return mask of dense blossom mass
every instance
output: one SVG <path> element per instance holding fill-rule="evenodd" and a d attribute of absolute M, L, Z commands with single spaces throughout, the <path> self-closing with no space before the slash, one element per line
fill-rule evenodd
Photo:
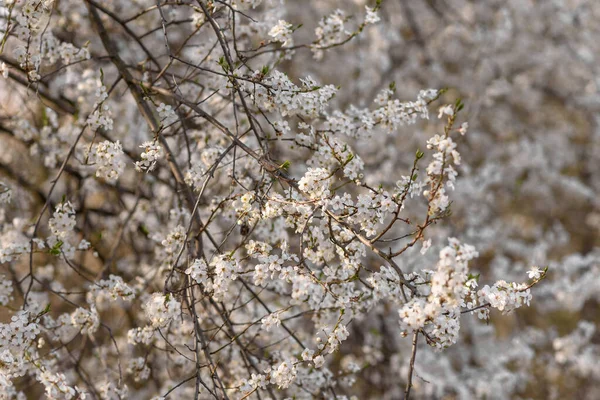
<path fill-rule="evenodd" d="M 597 307 L 600 300 L 600 184 L 599 73 L 598 69 L 600 2 L 589 0 L 456 2 L 369 0 L 128 0 L 0 0 L 0 221 L 0 400 L 35 398 L 62 399 L 422 399 L 599 398 L 600 380 Z"/>

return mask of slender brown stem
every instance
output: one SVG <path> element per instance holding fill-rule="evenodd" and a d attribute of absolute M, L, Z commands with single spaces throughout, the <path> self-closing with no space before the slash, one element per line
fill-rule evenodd
<path fill-rule="evenodd" d="M 409 371 L 407 379 L 407 383 L 405 391 L 405 400 L 409 399 L 412 386 L 412 379 L 414 371 L 414 366 L 416 357 L 418 340 L 419 331 L 415 330 L 413 334 L 412 343 L 412 349 L 410 362 L 409 367 Z"/>

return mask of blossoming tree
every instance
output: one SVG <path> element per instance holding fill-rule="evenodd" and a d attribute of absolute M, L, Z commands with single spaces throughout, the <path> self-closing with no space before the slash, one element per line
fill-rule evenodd
<path fill-rule="evenodd" d="M 597 239 L 587 237 L 555 254 L 552 248 L 569 242 L 570 219 L 534 219 L 539 210 L 517 211 L 513 202 L 559 192 L 553 206 L 558 216 L 572 200 L 560 196 L 560 189 L 573 193 L 590 226 L 599 229 L 598 178 L 584 173 L 598 158 L 599 135 L 563 140 L 562 133 L 586 118 L 592 100 L 565 126 L 518 116 L 516 106 L 535 112 L 546 97 L 570 97 L 541 86 L 527 68 L 510 83 L 500 76 L 487 86 L 492 70 L 521 66 L 506 47 L 511 40 L 520 41 L 518 52 L 526 52 L 531 40 L 545 43 L 544 57 L 560 59 L 563 51 L 579 54 L 571 73 L 586 82 L 595 69 L 590 49 L 566 49 L 543 37 L 543 28 L 517 34 L 515 24 L 528 15 L 578 17 L 584 32 L 564 32 L 567 44 L 582 35 L 582 45 L 595 46 L 581 8 L 600 9 L 592 1 L 561 10 L 512 1 L 499 7 L 463 2 L 446 11 L 435 1 L 410 2 L 234 0 L 126 0 L 0 0 L 1 61 L 0 128 L 4 153 L 0 158 L 0 398 L 103 399 L 397 398 L 454 396 L 458 398 L 507 398 L 527 391 L 527 383 L 551 377 L 535 368 L 540 359 L 559 369 L 569 364 L 578 380 L 600 375 L 589 363 L 600 353 L 592 343 L 596 324 L 583 316 L 568 333 L 530 327 L 506 328 L 530 302 L 534 285 L 548 303 L 547 309 L 578 311 L 598 296 Z M 471 47 L 478 52 L 470 74 L 450 52 L 467 54 Z M 525 126 L 549 130 L 550 141 L 519 135 Z M 566 147 L 564 158 L 547 159 Z M 597 94 L 598 79 L 586 93 Z M 509 341 L 494 335 L 504 330 Z"/>

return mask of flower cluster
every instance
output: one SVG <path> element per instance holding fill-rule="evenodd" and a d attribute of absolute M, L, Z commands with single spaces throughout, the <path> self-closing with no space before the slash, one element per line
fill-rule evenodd
<path fill-rule="evenodd" d="M 274 70 L 258 85 L 246 83 L 246 90 L 257 104 L 267 110 L 272 110 L 277 109 L 282 116 L 287 116 L 298 115 L 313 118 L 315 118 L 324 112 L 329 101 L 338 90 L 332 85 L 319 86 L 316 81 L 309 77 L 301 80 L 301 87 L 296 85 L 282 72 Z M 258 78 L 262 74 L 259 72 L 255 73 Z"/>
<path fill-rule="evenodd" d="M 133 376 L 135 382 L 146 381 L 149 377 L 151 371 L 143 357 L 139 357 L 129 361 L 127 368 L 127 372 Z"/>
<path fill-rule="evenodd" d="M 158 161 L 161 155 L 161 146 L 155 141 L 148 141 L 139 146 L 145 150 L 140 154 L 141 160 L 136 162 L 135 165 L 136 170 L 140 171 L 149 172 L 155 169 Z"/>
<path fill-rule="evenodd" d="M 76 225 L 75 212 L 73 205 L 69 200 L 58 205 L 55 210 L 52 217 L 49 221 L 49 226 L 53 236 L 54 236 L 58 239 L 66 239 L 71 235 Z"/>
<path fill-rule="evenodd" d="M 270 383 L 277 385 L 280 389 L 289 387 L 294 381 L 296 379 L 297 371 L 293 361 L 291 360 L 285 360 L 275 368 L 271 369 L 270 367 L 266 372 L 270 377 Z"/>
<path fill-rule="evenodd" d="M 113 129 L 113 124 L 114 122 L 111 116 L 111 112 L 109 106 L 104 102 L 108 97 L 107 88 L 99 81 L 97 81 L 99 86 L 96 92 L 96 101 L 93 106 L 94 110 L 88 117 L 86 122 L 90 129 L 94 132 L 100 128 L 109 131 Z"/>
<path fill-rule="evenodd" d="M 321 168 L 310 168 L 298 183 L 299 189 L 308 195 L 312 199 L 317 200 L 329 197 L 330 192 L 329 185 L 331 175 L 328 170 Z"/>
<path fill-rule="evenodd" d="M 532 297 L 529 289 L 526 284 L 508 283 L 504 281 L 498 281 L 490 288 L 487 284 L 477 292 L 480 304 L 490 304 L 491 307 L 495 308 L 504 313 L 510 312 L 524 305 L 529 306 Z M 485 317 L 485 315 L 480 315 L 480 317 Z"/>
<path fill-rule="evenodd" d="M 111 182 L 115 182 L 118 178 L 125 168 L 125 163 L 123 159 L 123 151 L 121 143 L 119 141 L 113 142 L 106 140 L 93 146 L 89 156 L 89 161 L 96 165 L 96 176 Z"/>
<path fill-rule="evenodd" d="M 184 243 L 186 236 L 186 232 L 184 226 L 178 224 L 166 237 L 161 243 L 164 247 L 167 254 L 172 255 L 179 251 Z"/>
<path fill-rule="evenodd" d="M 67 342 L 73 339 L 74 336 L 79 333 L 93 337 L 97 330 L 100 324 L 99 315 L 95 307 L 93 305 L 89 310 L 81 307 L 78 308 L 70 314 L 62 314 L 57 320 L 57 325 L 56 332 L 63 342 Z"/>
<path fill-rule="evenodd" d="M 277 24 L 269 31 L 269 35 L 277 42 L 281 42 L 283 46 L 293 46 L 293 40 L 292 36 L 293 30 L 293 25 L 289 23 L 284 20 L 279 20 Z"/>
<path fill-rule="evenodd" d="M 12 295 L 14 288 L 13 290 L 13 285 L 11 281 L 10 280 L 6 280 L 4 275 L 0 276 L 0 305 L 2 306 L 6 306 L 13 299 Z"/>
<path fill-rule="evenodd" d="M 181 304 L 171 295 L 164 295 L 160 293 L 153 293 L 150 298 L 144 304 L 144 310 L 147 318 L 153 328 L 161 328 L 166 326 L 181 313 Z"/>
<path fill-rule="evenodd" d="M 88 302 L 98 305 L 107 301 L 115 301 L 119 299 L 126 301 L 132 301 L 136 296 L 136 290 L 126 283 L 121 276 L 111 274 L 108 279 L 104 279 L 97 281 L 94 285 L 90 285 L 90 290 L 88 294 Z"/>
<path fill-rule="evenodd" d="M 380 92 L 374 101 L 377 106 L 374 110 L 363 109 L 352 106 L 345 113 L 337 110 L 327 117 L 325 129 L 351 137 L 368 138 L 380 129 L 387 133 L 392 133 L 402 126 L 416 123 L 418 118 L 429 119 L 428 103 L 439 96 L 439 91 L 434 89 L 420 90 L 416 101 L 403 102 L 398 99 L 391 98 L 395 91 L 388 88 Z"/>
<path fill-rule="evenodd" d="M 186 269 L 185 272 L 188 275 L 197 283 L 203 285 L 207 282 L 208 274 L 208 266 L 206 262 L 202 259 L 196 259 L 189 268 Z"/>
<path fill-rule="evenodd" d="M 273 327 L 278 327 L 281 325 L 281 321 L 278 313 L 272 313 L 265 317 L 261 320 L 262 326 L 262 328 L 266 330 L 266 331 L 270 331 Z"/>
<path fill-rule="evenodd" d="M 341 42 L 350 34 L 345 28 L 345 23 L 347 18 L 343 10 L 337 8 L 333 13 L 321 19 L 318 26 L 315 31 L 315 34 L 317 38 L 316 44 L 312 48 L 315 59 L 321 59 L 323 56 L 323 49 Z"/>
<path fill-rule="evenodd" d="M 456 342 L 460 325 L 461 307 L 464 303 L 466 298 L 471 292 L 466 284 L 469 279 L 468 274 L 468 262 L 479 255 L 471 245 L 461 244 L 456 238 L 449 238 L 449 245 L 440 250 L 439 259 L 435 271 L 429 273 L 423 281 L 427 284 L 428 296 L 414 297 L 399 310 L 402 328 L 406 330 L 424 330 L 429 333 L 437 348 L 444 348 Z M 420 288 L 420 292 L 425 290 Z"/>

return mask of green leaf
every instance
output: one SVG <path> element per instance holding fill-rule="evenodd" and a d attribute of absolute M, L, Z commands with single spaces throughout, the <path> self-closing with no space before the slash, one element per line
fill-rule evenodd
<path fill-rule="evenodd" d="M 279 168 L 283 170 L 287 171 L 291 165 L 291 162 L 286 160 L 285 162 L 281 164 Z"/>
<path fill-rule="evenodd" d="M 64 242 L 60 241 L 58 241 L 53 247 L 49 249 L 49 253 L 56 256 L 60 255 L 60 250 Z"/>
<path fill-rule="evenodd" d="M 480 274 L 470 274 L 469 272 L 468 277 L 467 281 L 472 279 L 478 282 L 479 282 Z"/>

